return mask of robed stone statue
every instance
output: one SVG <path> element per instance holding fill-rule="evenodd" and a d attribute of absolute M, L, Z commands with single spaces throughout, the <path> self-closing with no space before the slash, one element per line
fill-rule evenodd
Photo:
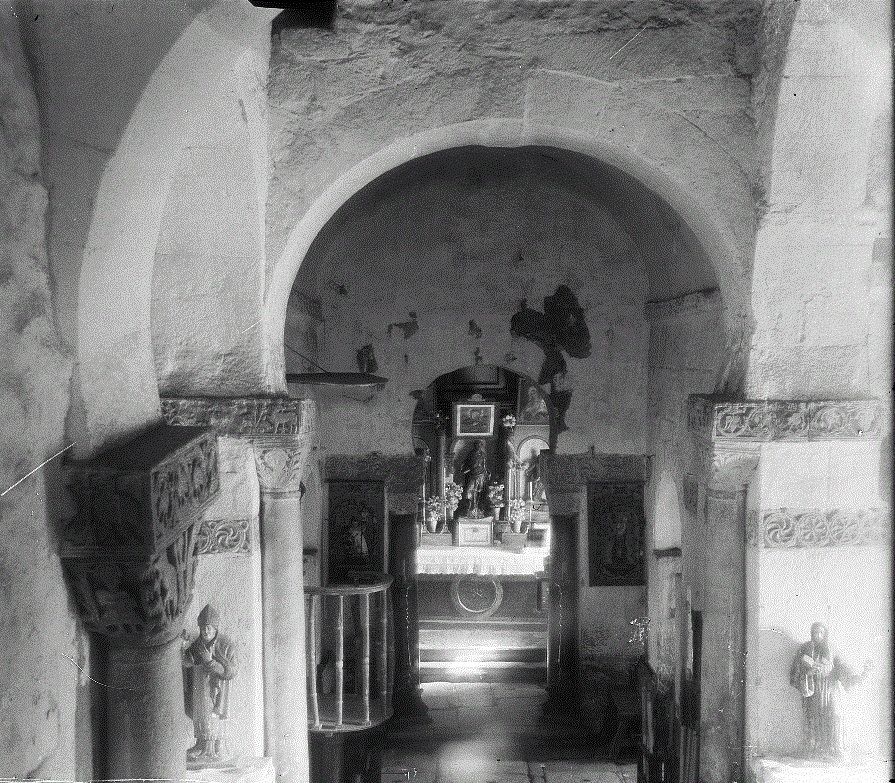
<path fill-rule="evenodd" d="M 182 656 L 184 679 L 184 697 L 186 714 L 193 720 L 196 744 L 187 751 L 187 762 L 193 767 L 225 761 L 230 754 L 225 722 L 229 715 L 229 686 L 237 671 L 236 645 L 220 630 L 220 620 L 218 612 L 210 605 L 206 605 L 198 615 L 199 636 L 183 647 Z"/>

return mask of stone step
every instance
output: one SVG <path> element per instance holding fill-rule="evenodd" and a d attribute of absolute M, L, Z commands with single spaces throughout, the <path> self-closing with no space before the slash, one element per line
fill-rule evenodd
<path fill-rule="evenodd" d="M 545 663 L 522 663 L 514 661 L 451 662 L 424 661 L 420 663 L 420 679 L 421 683 L 445 682 L 460 683 L 483 682 L 505 682 L 542 684 L 546 682 L 547 668 Z"/>
<path fill-rule="evenodd" d="M 420 662 L 460 663 L 467 662 L 495 662 L 546 663 L 547 646 L 528 646 L 508 647 L 497 649 L 486 647 L 456 647 L 426 646 L 420 645 Z"/>

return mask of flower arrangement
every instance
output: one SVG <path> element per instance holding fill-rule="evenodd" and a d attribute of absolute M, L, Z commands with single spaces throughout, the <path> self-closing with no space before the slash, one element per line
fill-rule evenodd
<path fill-rule="evenodd" d="M 509 501 L 509 507 L 508 518 L 510 522 L 512 531 L 515 533 L 523 532 L 523 527 L 525 519 L 524 514 L 524 510 L 526 507 L 526 501 L 521 498 L 515 498 Z"/>
<path fill-rule="evenodd" d="M 650 621 L 650 617 L 638 617 L 628 622 L 632 627 L 632 634 L 629 640 L 629 644 L 636 645 L 642 648 L 646 645 Z"/>
<path fill-rule="evenodd" d="M 492 507 L 502 507 L 504 504 L 504 484 L 495 482 L 493 482 L 488 485 L 488 498 L 489 502 Z"/>
<path fill-rule="evenodd" d="M 462 487 L 453 481 L 448 481 L 445 485 L 445 498 L 448 508 L 453 512 L 459 504 L 462 497 Z"/>
<path fill-rule="evenodd" d="M 427 518 L 431 518 L 440 519 L 442 515 L 442 505 L 440 499 L 436 497 L 431 497 L 425 501 L 425 510 Z"/>
<path fill-rule="evenodd" d="M 512 429 L 516 427 L 517 421 L 515 415 L 511 414 L 506 414 L 502 419 L 503 424 L 504 428 L 508 429 Z"/>

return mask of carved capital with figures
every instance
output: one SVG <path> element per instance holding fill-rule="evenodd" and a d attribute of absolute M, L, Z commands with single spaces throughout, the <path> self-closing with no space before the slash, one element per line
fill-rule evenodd
<path fill-rule="evenodd" d="M 286 495 L 299 493 L 304 464 L 310 447 L 309 441 L 299 436 L 258 436 L 250 439 L 254 450 L 256 468 L 261 491 L 265 493 Z"/>
<path fill-rule="evenodd" d="M 61 548 L 62 561 L 85 627 L 122 644 L 157 645 L 176 637 L 182 629 L 183 614 L 192 594 L 196 562 L 196 530 L 204 509 L 219 491 L 218 454 L 215 434 L 207 429 L 161 425 L 144 433 L 128 443 L 89 460 L 70 462 L 66 469 L 67 483 L 76 501 L 76 514 L 64 526 Z"/>

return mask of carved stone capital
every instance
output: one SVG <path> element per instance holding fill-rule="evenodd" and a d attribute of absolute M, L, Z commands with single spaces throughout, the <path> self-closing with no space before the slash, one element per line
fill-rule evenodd
<path fill-rule="evenodd" d="M 829 510 L 780 508 L 758 511 L 751 511 L 747 519 L 747 542 L 754 546 L 781 549 L 886 545 L 891 539 L 891 513 L 889 509 L 835 509 Z"/>
<path fill-rule="evenodd" d="M 758 465 L 760 457 L 760 445 L 747 443 L 733 447 L 727 444 L 715 443 L 707 443 L 700 449 L 700 464 L 701 480 L 709 491 L 719 494 L 736 493 L 749 483 Z"/>
<path fill-rule="evenodd" d="M 219 490 L 217 442 L 214 433 L 204 429 L 162 425 L 146 432 L 130 442 L 90 460 L 72 462 L 66 467 L 67 481 L 76 501 L 77 512 L 64 528 L 61 547 L 62 558 L 81 617 L 88 629 L 125 644 L 159 645 L 177 636 L 182 628 L 183 614 L 192 594 L 196 560 L 195 530 L 202 512 Z"/>
<path fill-rule="evenodd" d="M 309 441 L 299 436 L 259 436 L 251 438 L 254 451 L 256 468 L 261 491 L 268 494 L 294 494 L 299 492 L 304 465 L 309 449 Z"/>
<path fill-rule="evenodd" d="M 233 436 L 287 435 L 307 436 L 314 427 L 317 406 L 313 401 L 283 397 L 217 398 L 209 397 L 178 398 L 161 398 L 162 414 L 169 425 L 178 426 L 200 426 L 215 429 L 220 435 Z"/>
<path fill-rule="evenodd" d="M 688 423 L 691 430 L 701 439 L 718 441 L 723 440 L 767 442 L 781 440 L 879 439 L 882 435 L 885 421 L 885 409 L 881 401 L 876 399 L 819 401 L 811 400 L 727 400 L 711 396 L 693 395 L 689 398 Z"/>

